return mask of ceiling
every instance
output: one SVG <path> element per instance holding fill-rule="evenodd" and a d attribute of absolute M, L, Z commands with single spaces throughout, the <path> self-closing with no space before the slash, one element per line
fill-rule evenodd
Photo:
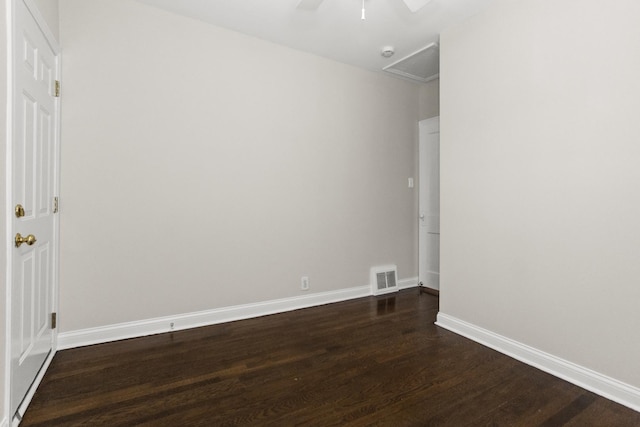
<path fill-rule="evenodd" d="M 378 71 L 440 40 L 438 35 L 447 27 L 458 23 L 486 8 L 494 0 L 364 0 L 366 20 L 361 19 L 363 0 L 138 0 L 143 3 L 293 48 L 373 71 Z M 437 77 L 438 61 L 437 49 L 433 49 L 429 55 L 404 61 L 403 68 L 419 67 L 416 72 Z M 391 58 L 384 58 L 381 54 L 382 48 L 392 46 L 395 52 Z M 415 13 L 410 8 L 420 7 Z M 417 79 L 424 82 L 429 79 Z"/>

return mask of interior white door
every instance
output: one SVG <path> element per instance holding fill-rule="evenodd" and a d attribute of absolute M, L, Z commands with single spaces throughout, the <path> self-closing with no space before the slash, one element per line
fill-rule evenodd
<path fill-rule="evenodd" d="M 10 394 L 11 415 L 16 413 L 53 347 L 52 316 L 57 254 L 57 200 L 54 195 L 57 188 L 58 145 L 57 130 L 59 103 L 55 93 L 58 68 L 58 59 L 43 33 L 23 1 L 18 0 L 15 9 L 13 57 L 13 92 L 11 196 L 14 209 L 12 216 L 11 287 L 10 301 L 11 321 L 11 361 Z"/>
<path fill-rule="evenodd" d="M 419 282 L 425 286 L 439 291 L 440 219 L 440 144 L 439 117 L 419 121 Z"/>

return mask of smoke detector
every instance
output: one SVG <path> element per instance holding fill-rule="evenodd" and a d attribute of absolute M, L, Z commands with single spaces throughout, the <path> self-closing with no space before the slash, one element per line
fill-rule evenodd
<path fill-rule="evenodd" d="M 387 46 L 382 48 L 381 55 L 386 58 L 388 58 L 394 55 L 394 48 L 390 46 Z"/>

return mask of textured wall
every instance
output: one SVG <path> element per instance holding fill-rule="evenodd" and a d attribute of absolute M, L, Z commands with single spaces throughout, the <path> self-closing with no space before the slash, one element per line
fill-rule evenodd
<path fill-rule="evenodd" d="M 59 0 L 34 0 L 34 2 L 41 14 L 45 20 L 55 38 L 59 41 Z"/>
<path fill-rule="evenodd" d="M 416 190 L 407 188 L 407 177 L 416 176 L 415 162 L 419 97 L 418 85 L 365 71 L 178 16 L 129 0 L 62 0 L 60 6 L 64 86 L 62 130 L 61 305 L 61 328 L 63 332 L 103 325 L 300 295 L 300 276 L 309 275 L 312 293 L 368 285 L 370 266 L 396 262 L 401 279 L 417 276 Z"/>
<path fill-rule="evenodd" d="M 441 35 L 441 312 L 633 385 L 640 386 L 640 341 L 636 339 L 639 322 L 640 278 L 640 190 L 640 124 L 640 57 L 633 53 L 640 51 L 640 3 L 633 0 L 617 0 L 606 4 L 593 0 L 522 0 L 497 2 L 492 9 Z"/>
<path fill-rule="evenodd" d="M 440 111 L 439 88 L 440 79 L 436 79 L 420 86 L 419 97 L 419 116 L 420 120 L 426 119 L 439 116 Z"/>

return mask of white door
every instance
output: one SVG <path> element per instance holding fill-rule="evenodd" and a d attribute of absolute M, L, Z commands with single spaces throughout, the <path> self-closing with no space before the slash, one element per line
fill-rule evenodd
<path fill-rule="evenodd" d="M 11 363 L 10 392 L 11 414 L 15 414 L 53 348 L 52 314 L 54 301 L 54 283 L 57 272 L 57 199 L 54 198 L 57 190 L 58 156 L 59 145 L 57 136 L 59 103 L 55 96 L 58 60 L 42 31 L 23 2 L 16 1 L 13 53 L 13 89 L 11 165 L 12 232 L 10 309 L 11 313 Z"/>
<path fill-rule="evenodd" d="M 439 291 L 439 266 L 440 244 L 440 150 L 439 117 L 419 121 L 419 281 L 422 285 Z"/>

